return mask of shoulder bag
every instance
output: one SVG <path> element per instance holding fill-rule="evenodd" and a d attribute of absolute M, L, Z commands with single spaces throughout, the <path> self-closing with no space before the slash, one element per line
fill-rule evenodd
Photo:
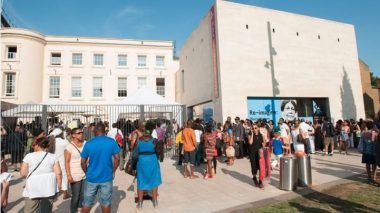
<path fill-rule="evenodd" d="M 36 171 L 46 157 L 48 153 L 47 151 L 42 159 L 34 169 L 27 177 L 26 180 Z"/>

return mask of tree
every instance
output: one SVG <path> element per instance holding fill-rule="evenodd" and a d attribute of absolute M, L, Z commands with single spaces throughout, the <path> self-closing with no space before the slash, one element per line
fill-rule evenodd
<path fill-rule="evenodd" d="M 370 72 L 371 84 L 373 87 L 380 88 L 380 77 L 375 76 L 373 72 Z"/>

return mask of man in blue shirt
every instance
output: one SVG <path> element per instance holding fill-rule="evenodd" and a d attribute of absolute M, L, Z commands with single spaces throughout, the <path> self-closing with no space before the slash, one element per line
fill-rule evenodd
<path fill-rule="evenodd" d="M 120 149 L 115 140 L 109 137 L 105 136 L 105 125 L 102 123 L 98 123 L 95 128 L 96 137 L 86 143 L 81 153 L 81 166 L 86 175 L 86 182 L 84 192 L 83 209 L 83 213 L 89 213 L 95 201 L 98 190 L 100 191 L 100 203 L 103 213 L 107 213 L 111 212 L 112 194 L 112 188 L 113 186 L 112 182 L 119 164 L 119 155 Z"/>

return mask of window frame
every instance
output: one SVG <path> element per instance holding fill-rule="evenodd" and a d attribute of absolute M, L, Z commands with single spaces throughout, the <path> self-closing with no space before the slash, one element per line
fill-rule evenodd
<path fill-rule="evenodd" d="M 147 55 L 139 54 L 137 57 L 137 66 L 139 67 L 143 67 L 143 68 L 147 67 Z M 140 63 L 140 57 L 144 57 L 145 59 L 145 63 L 144 64 Z"/>
<path fill-rule="evenodd" d="M 60 76 L 49 76 L 49 98 L 60 98 Z M 57 85 L 53 85 L 52 82 L 54 83 L 53 79 L 57 79 L 59 80 L 55 82 L 58 82 L 58 87 Z M 56 92 L 57 92 L 57 94 L 53 94 Z M 55 89 L 56 91 L 53 90 Z"/>
<path fill-rule="evenodd" d="M 142 88 L 147 87 L 147 77 L 139 77 L 137 78 L 137 82 L 138 88 L 137 86 L 138 89 Z M 145 85 L 140 85 L 140 80 L 143 79 L 145 80 Z"/>
<path fill-rule="evenodd" d="M 9 73 L 4 73 L 3 88 L 3 92 L 2 96 L 5 97 L 9 98 L 16 97 L 16 80 L 17 76 L 16 73 L 11 73 L 7 72 Z M 8 76 L 13 76 L 13 77 L 12 81 L 9 81 Z M 13 93 L 8 93 L 8 89 L 9 87 L 12 91 L 13 89 Z M 11 83 L 10 85 L 7 83 Z"/>
<path fill-rule="evenodd" d="M 117 66 L 120 67 L 128 67 L 128 54 L 123 54 L 121 53 L 117 55 L 117 61 L 118 59 L 117 63 Z M 124 60 L 120 60 L 120 57 L 123 56 L 125 57 L 125 60 L 123 61 Z M 126 62 L 125 63 L 125 65 L 121 64 L 121 62 Z"/>
<path fill-rule="evenodd" d="M 6 48 L 6 60 L 16 60 L 18 56 L 18 49 L 19 49 L 17 45 L 7 45 Z M 16 52 L 10 52 L 9 49 L 12 48 L 16 48 Z M 14 57 L 10 58 L 9 55 L 10 57 L 10 53 L 15 53 L 11 55 L 14 55 Z"/>
<path fill-rule="evenodd" d="M 82 66 L 83 64 L 83 53 L 72 53 L 72 59 L 71 63 L 72 61 L 72 66 Z M 74 56 L 76 55 L 80 55 L 80 64 L 77 64 L 73 62 L 77 61 Z"/>
<path fill-rule="evenodd" d="M 61 66 L 62 64 L 62 53 L 60 52 L 51 52 L 50 55 L 50 65 L 53 66 Z M 60 55 L 59 60 L 59 64 L 54 62 L 54 58 L 59 58 L 57 57 L 53 57 L 53 54 L 58 54 Z"/>
<path fill-rule="evenodd" d="M 166 86 L 166 82 L 165 78 L 161 77 L 157 78 L 156 79 L 156 92 L 157 94 L 163 96 L 161 97 L 165 97 L 165 92 L 166 92 L 165 90 Z M 158 82 L 159 79 L 163 79 L 163 85 L 159 85 Z"/>
<path fill-rule="evenodd" d="M 72 76 L 71 79 L 71 97 L 74 98 L 82 98 L 82 77 L 80 76 Z M 78 85 L 74 85 L 74 79 L 80 80 L 77 82 L 76 82 Z M 79 94 L 79 96 L 73 95 L 75 94 Z M 79 81 L 79 84 L 78 83 Z"/>
<path fill-rule="evenodd" d="M 93 77 L 92 82 L 92 97 L 95 98 L 103 98 L 104 93 L 103 86 L 103 77 Z M 99 82 L 95 82 L 96 79 L 100 79 L 101 80 L 100 85 L 101 87 L 100 88 L 96 88 L 96 86 L 99 86 L 95 84 Z M 95 95 L 99 93 L 100 93 L 100 95 Z M 98 90 L 100 91 L 96 91 L 96 89 Z"/>
<path fill-rule="evenodd" d="M 126 77 L 118 77 L 117 93 L 117 97 L 123 98 L 128 96 L 128 78 Z M 125 85 L 121 85 L 121 80 L 125 80 Z M 125 96 L 124 94 L 125 92 Z"/>
<path fill-rule="evenodd" d="M 156 67 L 165 67 L 165 56 L 161 55 L 157 55 L 156 58 Z M 157 63 L 159 62 L 158 59 L 158 58 L 162 58 L 163 60 L 162 61 L 162 65 Z"/>
<path fill-rule="evenodd" d="M 101 67 L 104 66 L 104 54 L 102 53 L 94 53 L 93 56 L 93 66 Z M 100 64 L 95 63 L 98 61 L 96 59 L 98 58 L 95 56 L 101 56 L 101 61 L 102 63 Z"/>

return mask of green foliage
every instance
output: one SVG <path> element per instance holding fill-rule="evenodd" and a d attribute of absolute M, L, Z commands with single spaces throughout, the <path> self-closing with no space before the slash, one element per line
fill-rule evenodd
<path fill-rule="evenodd" d="M 371 82 L 371 84 L 373 87 L 380 88 L 380 77 L 374 75 L 373 72 L 370 72 Z"/>

